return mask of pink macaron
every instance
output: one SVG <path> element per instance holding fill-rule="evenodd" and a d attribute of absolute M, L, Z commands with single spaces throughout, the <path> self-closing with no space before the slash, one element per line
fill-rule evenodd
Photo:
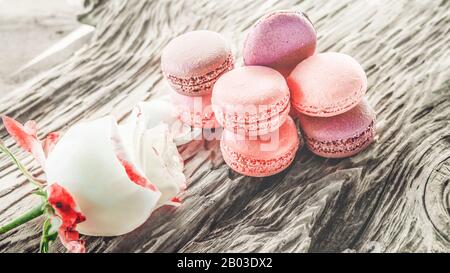
<path fill-rule="evenodd" d="M 230 131 L 224 130 L 220 144 L 222 154 L 225 161 L 232 169 L 241 174 L 256 177 L 264 177 L 273 175 L 282 171 L 288 167 L 292 162 L 298 149 L 303 143 L 299 137 L 297 129 L 292 119 L 288 117 L 283 125 L 279 129 L 267 135 L 255 137 L 251 137 L 234 134 Z"/>
<path fill-rule="evenodd" d="M 287 80 L 291 91 L 291 98 L 292 106 L 296 108 L 300 113 L 311 116 L 324 117 L 328 117 L 338 115 L 349 110 L 359 103 L 367 89 L 367 78 L 363 69 L 359 63 L 351 57 L 347 55 L 338 53 L 321 53 L 310 57 L 299 64 L 296 67 L 291 73 Z"/>
<path fill-rule="evenodd" d="M 313 117 L 305 115 L 300 115 L 299 119 L 302 132 L 308 147 L 312 152 L 320 156 L 328 158 L 342 158 L 352 156 L 367 148 L 374 140 L 375 134 L 375 113 L 366 100 L 363 100 L 349 111 L 339 115 L 331 117 Z"/>
<path fill-rule="evenodd" d="M 315 53 L 317 40 L 317 35 L 312 23 L 304 13 L 293 11 L 276 11 L 266 15 L 256 22 L 250 30 L 244 43 L 243 56 L 245 65 L 258 65 L 267 66 L 275 69 L 287 77 L 297 64 Z"/>
<path fill-rule="evenodd" d="M 163 74 L 173 89 L 183 95 L 190 96 L 196 96 L 210 94 L 213 86 L 217 79 L 225 72 L 234 68 L 234 61 L 230 47 L 227 41 L 218 33 L 212 31 L 202 30 L 185 33 L 170 41 L 168 45 L 164 48 L 161 58 L 161 63 Z"/>
<path fill-rule="evenodd" d="M 176 106 L 176 110 L 179 116 L 179 119 L 184 123 L 197 128 L 217 128 L 221 125 L 216 121 L 214 113 L 212 109 L 211 102 L 211 95 L 196 96 L 196 97 L 182 95 L 176 92 L 171 92 L 172 103 Z"/>
<path fill-rule="evenodd" d="M 212 105 L 217 120 L 224 128 L 238 134 L 245 135 L 261 135 L 266 134 L 279 128 L 285 121 L 288 115 L 290 108 L 290 95 L 288 87 L 284 77 L 277 71 L 267 67 L 259 66 L 246 66 L 235 69 L 224 74 L 215 84 L 212 95 Z"/>

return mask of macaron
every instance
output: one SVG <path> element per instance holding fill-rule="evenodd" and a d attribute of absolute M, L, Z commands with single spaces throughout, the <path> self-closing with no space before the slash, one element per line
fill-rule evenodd
<path fill-rule="evenodd" d="M 176 109 L 177 114 L 179 119 L 184 123 L 193 127 L 198 128 L 216 128 L 220 127 L 220 125 L 215 118 L 214 112 L 213 112 L 211 104 L 211 95 L 209 94 L 201 96 L 194 97 L 182 95 L 176 92 L 171 92 L 172 101 Z"/>
<path fill-rule="evenodd" d="M 302 132 L 308 148 L 314 153 L 320 156 L 328 158 L 343 158 L 355 155 L 363 150 L 371 144 L 374 140 L 375 134 L 375 113 L 366 100 L 363 100 L 352 109 L 342 114 L 331 117 L 312 117 L 305 115 L 300 115 L 299 120 Z"/>
<path fill-rule="evenodd" d="M 266 134 L 278 129 L 285 121 L 288 115 L 290 108 L 290 93 L 285 79 L 280 73 L 273 69 L 261 66 L 244 66 L 225 73 L 215 84 L 212 95 L 212 105 L 217 121 L 226 129 L 238 134 L 245 135 L 261 135 Z"/>
<path fill-rule="evenodd" d="M 312 23 L 304 13 L 295 11 L 275 11 L 264 16 L 253 25 L 250 30 L 244 43 L 243 55 L 245 65 L 256 65 L 267 66 L 275 69 L 285 76 L 288 76 L 298 63 L 313 55 L 315 53 L 317 41 L 317 35 Z"/>
<path fill-rule="evenodd" d="M 287 117 L 286 122 L 277 130 L 269 134 L 263 136 L 251 137 L 239 135 L 226 130 L 224 130 L 220 144 L 221 151 L 225 162 L 235 171 L 241 174 L 254 177 L 264 177 L 273 175 L 282 171 L 288 167 L 294 159 L 299 146 L 303 145 L 303 141 L 299 138 L 297 129 L 292 118 Z"/>
<path fill-rule="evenodd" d="M 322 117 L 329 117 L 341 114 L 349 110 L 359 103 L 367 89 L 367 77 L 362 67 L 356 60 L 349 56 L 344 54 L 331 52 L 317 54 L 308 58 L 296 66 L 287 79 L 290 89 L 292 106 L 297 109 L 300 113 L 311 116 Z"/>
<path fill-rule="evenodd" d="M 161 61 L 162 70 L 163 74 L 173 89 L 183 95 L 190 96 L 197 96 L 210 94 L 213 86 L 217 79 L 225 72 L 234 68 L 234 61 L 231 49 L 227 41 L 218 33 L 212 31 L 202 30 L 184 33 L 169 42 L 162 52 Z"/>

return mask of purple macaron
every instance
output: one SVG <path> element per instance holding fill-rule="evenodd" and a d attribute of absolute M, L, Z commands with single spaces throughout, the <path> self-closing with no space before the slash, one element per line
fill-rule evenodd
<path fill-rule="evenodd" d="M 249 32 L 244 44 L 243 56 L 245 65 L 256 65 L 267 66 L 277 70 L 284 76 L 287 77 L 297 64 L 315 53 L 317 40 L 317 35 L 313 25 L 306 15 L 302 12 L 290 11 L 276 11 L 266 15 L 256 22 Z"/>
<path fill-rule="evenodd" d="M 177 37 L 170 41 L 163 51 L 161 58 L 161 65 L 163 74 L 173 89 L 182 95 L 189 96 L 201 96 L 210 94 L 213 86 L 216 81 L 220 76 L 234 67 L 234 61 L 229 43 L 225 40 L 223 36 L 216 32 L 203 30 L 188 32 Z"/>
<path fill-rule="evenodd" d="M 342 114 L 330 117 L 313 117 L 301 114 L 299 118 L 302 133 L 305 138 L 307 146 L 312 152 L 320 156 L 328 158 L 342 158 L 355 155 L 369 146 L 374 140 L 376 134 L 375 129 L 375 113 L 366 100 L 363 100 L 353 108 Z"/>

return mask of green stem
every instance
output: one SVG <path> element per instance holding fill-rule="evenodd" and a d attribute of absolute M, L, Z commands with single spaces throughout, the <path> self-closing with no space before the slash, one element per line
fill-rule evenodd
<path fill-rule="evenodd" d="M 5 225 L 0 227 L 0 234 L 6 233 L 7 232 L 31 220 L 43 214 L 44 212 L 44 207 L 41 203 L 40 205 L 32 209 Z"/>
<path fill-rule="evenodd" d="M 10 157 L 20 170 L 31 183 L 37 187 L 38 187 L 38 189 L 42 191 L 42 184 L 37 181 L 36 180 L 34 177 L 26 168 L 14 155 L 0 140 L 0 151 L 1 151 Z"/>

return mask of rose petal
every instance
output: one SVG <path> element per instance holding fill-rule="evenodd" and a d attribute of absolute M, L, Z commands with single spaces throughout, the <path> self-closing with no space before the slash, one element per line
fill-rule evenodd
<path fill-rule="evenodd" d="M 37 136 L 37 125 L 35 121 L 33 120 L 29 120 L 31 121 L 27 121 L 24 125 L 25 130 L 28 134 L 32 135 Z"/>
<path fill-rule="evenodd" d="M 171 199 L 162 205 L 167 205 L 177 207 L 181 206 L 182 202 L 181 199 L 177 198 L 179 197 L 175 197 Z"/>
<path fill-rule="evenodd" d="M 75 230 L 78 224 L 85 221 L 86 217 L 80 212 L 79 212 L 76 204 L 73 198 L 69 192 L 59 184 L 55 183 L 48 187 L 48 201 L 55 211 L 57 215 L 61 220 L 61 225 L 58 232 L 60 239 L 62 243 L 70 252 L 74 252 L 81 253 L 85 251 L 84 241 L 79 239 L 79 233 Z"/>
<path fill-rule="evenodd" d="M 111 124 L 115 120 L 111 115 L 97 120 L 83 121 L 69 128 L 64 133 L 47 159 L 47 174 L 48 184 L 57 183 L 69 190 L 75 201 L 87 219 L 77 226 L 77 231 L 81 234 L 96 236 L 115 236 L 127 233 L 142 225 L 148 218 L 154 209 L 161 194 L 135 184 L 129 178 L 115 155 L 111 140 Z M 128 150 L 131 145 L 126 138 L 121 138 L 129 155 L 133 156 L 133 152 Z M 126 135 L 121 131 L 120 136 Z M 132 163 L 136 162 L 134 157 Z"/>
<path fill-rule="evenodd" d="M 144 129 L 150 129 L 162 123 L 167 124 L 169 130 L 173 136 L 173 140 L 177 146 L 183 145 L 195 139 L 201 139 L 202 132 L 202 128 L 194 128 L 184 123 L 180 120 L 176 109 L 171 101 L 170 96 L 166 95 L 158 98 L 152 99 L 150 101 L 140 102 L 134 108 L 130 116 L 129 122 L 135 124 L 139 123 Z"/>
<path fill-rule="evenodd" d="M 42 144 L 43 150 L 45 154 L 46 158 L 48 155 L 54 147 L 59 139 L 60 135 L 60 132 L 58 131 L 48 134 L 47 136 Z"/>
<path fill-rule="evenodd" d="M 183 170 L 183 161 L 178 151 L 168 127 L 167 124 L 162 123 L 150 129 L 143 128 L 138 126 L 134 132 L 134 155 L 136 160 L 136 164 L 142 169 L 146 177 L 154 183 L 162 194 L 160 199 L 157 205 L 174 204 L 170 199 L 179 195 L 180 191 L 186 187 L 186 179 Z"/>
<path fill-rule="evenodd" d="M 77 224 L 85 221 L 84 215 L 80 212 L 78 212 L 78 208 L 73 198 L 69 192 L 64 188 L 58 184 L 54 183 L 48 187 L 48 202 L 50 203 L 62 220 L 62 226 L 72 227 Z"/>
<path fill-rule="evenodd" d="M 132 160 L 125 149 L 117 124 L 116 125 L 114 120 L 111 131 L 111 139 L 115 154 L 117 158 L 121 164 L 124 168 L 127 175 L 131 181 L 138 185 L 151 190 L 157 192 L 159 191 L 157 187 L 147 179 L 143 173 L 132 163 Z"/>
<path fill-rule="evenodd" d="M 41 166 L 44 168 L 45 166 L 46 157 L 44 151 L 40 142 L 37 137 L 37 127 L 35 121 L 29 121 L 23 125 L 11 118 L 7 116 L 3 116 L 2 119 L 5 127 L 8 132 L 11 136 L 21 148 L 30 153 L 31 153 Z"/>
<path fill-rule="evenodd" d="M 58 233 L 61 242 L 68 251 L 74 253 L 84 253 L 86 252 L 85 245 L 85 241 L 80 239 L 74 240 L 69 240 L 66 238 L 75 236 L 69 234 L 74 232 L 73 231 L 69 232 L 66 230 L 60 230 Z M 78 235 L 78 232 L 75 233 Z"/>
<path fill-rule="evenodd" d="M 186 179 L 183 173 L 184 167 L 184 161 L 175 145 L 173 145 L 173 136 L 169 133 L 165 133 L 165 141 L 161 148 L 162 149 L 161 156 L 160 156 L 166 170 L 172 176 L 173 180 L 177 182 L 179 188 L 182 190 L 186 189 Z"/>

